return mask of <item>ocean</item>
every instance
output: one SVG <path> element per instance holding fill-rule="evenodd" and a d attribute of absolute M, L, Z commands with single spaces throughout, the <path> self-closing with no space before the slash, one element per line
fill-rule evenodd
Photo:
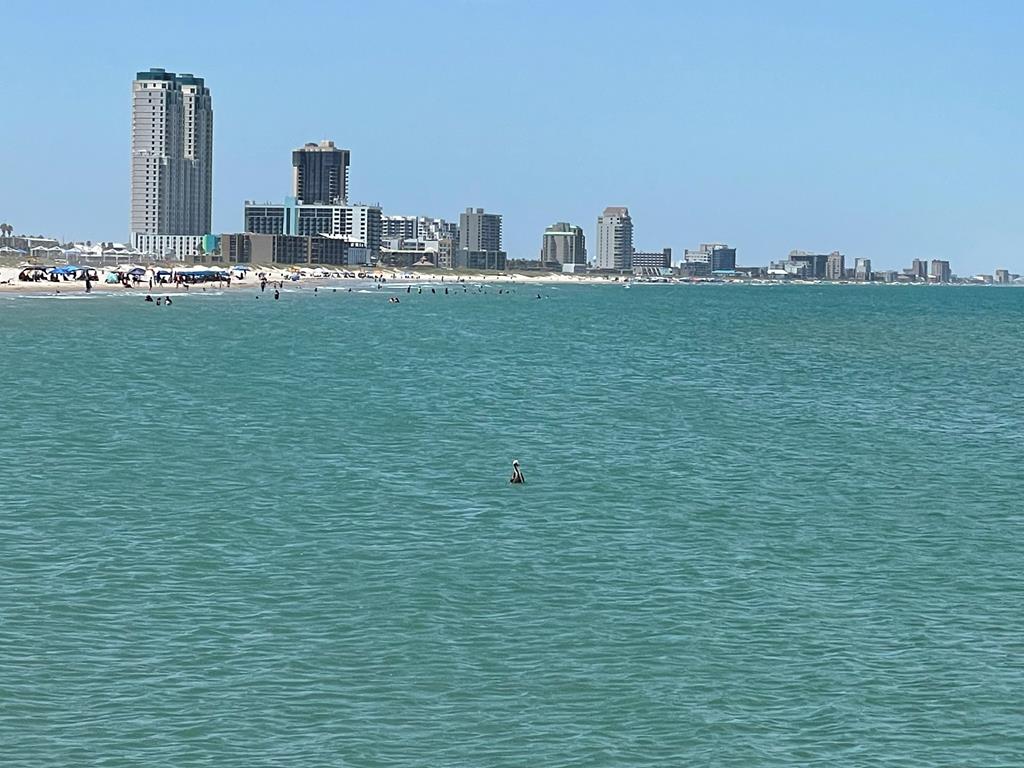
<path fill-rule="evenodd" d="M 1024 519 L 1020 488 L 1024 417 L 1024 291 L 998 288 L 815 286 L 518 286 L 513 292 L 398 293 L 401 304 L 387 304 L 384 292 L 307 287 L 272 298 L 246 291 L 194 292 L 160 308 L 132 296 L 49 297 L 0 294 L 0 764 L 7 766 L 738 766 L 1024 766 Z M 520 461 L 527 483 L 509 486 L 512 459 Z"/>

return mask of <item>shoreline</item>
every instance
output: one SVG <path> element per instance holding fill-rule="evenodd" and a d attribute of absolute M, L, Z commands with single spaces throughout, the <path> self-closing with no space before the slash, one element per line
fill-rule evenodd
<path fill-rule="evenodd" d="M 267 277 L 268 285 L 282 283 L 282 287 L 318 287 L 336 289 L 342 286 L 389 285 L 404 286 L 422 284 L 450 285 L 469 284 L 506 284 L 530 286 L 557 285 L 648 286 L 652 285 L 697 286 L 703 285 L 794 286 L 831 285 L 921 287 L 951 286 L 956 287 L 1011 287 L 1015 285 L 974 282 L 953 283 L 824 281 L 820 280 L 773 280 L 769 279 L 719 280 L 672 278 L 649 279 L 623 276 L 561 274 L 531 275 L 520 273 L 492 274 L 474 273 L 420 273 L 392 268 L 377 268 L 356 274 L 351 266 L 343 269 L 352 276 L 343 276 L 339 271 L 323 276 L 304 275 L 295 280 L 296 270 L 256 266 L 244 278 L 232 277 L 230 281 L 214 281 L 191 284 L 188 290 L 182 284 L 154 283 L 150 288 L 148 276 L 130 288 L 118 283 L 105 283 L 105 276 L 118 270 L 96 268 L 99 276 L 92 284 L 92 293 L 107 295 L 157 293 L 186 295 L 191 291 L 213 290 L 234 292 L 260 289 L 260 280 L 255 274 L 262 271 Z M 81 280 L 60 280 L 18 281 L 19 267 L 0 267 L 0 294 L 17 294 L 86 295 L 85 282 Z"/>

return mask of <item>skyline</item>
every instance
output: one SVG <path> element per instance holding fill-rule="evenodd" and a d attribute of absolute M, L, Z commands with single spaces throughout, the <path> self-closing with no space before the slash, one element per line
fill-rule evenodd
<path fill-rule="evenodd" d="M 554 9 L 497 2 L 456 2 L 425 8 L 399 3 L 385 11 L 304 4 L 292 13 L 347 17 L 352 27 L 383 25 L 397 14 L 427 37 L 344 36 L 346 65 L 328 73 L 255 60 L 233 46 L 181 46 L 189 19 L 202 18 L 213 32 L 240 31 L 248 51 L 266 50 L 277 31 L 259 26 L 261 3 L 212 9 L 188 1 L 161 33 L 123 39 L 112 33 L 101 49 L 76 50 L 76 64 L 31 55 L 45 27 L 47 45 L 59 48 L 87 33 L 116 32 L 130 22 L 113 5 L 16 4 L 7 13 L 7 27 L 23 29 L 0 54 L 4 71 L 15 72 L 7 104 L 34 104 L 41 92 L 61 106 L 59 119 L 6 120 L 0 128 L 5 183 L 0 194 L 0 217 L 24 231 L 80 239 L 128 241 L 129 85 L 135 72 L 154 66 L 203 76 L 215 97 L 213 231 L 240 231 L 244 199 L 278 199 L 291 174 L 290 151 L 327 138 L 352 152 L 351 197 L 380 202 L 385 213 L 453 218 L 471 205 L 503 214 L 509 258 L 537 258 L 544 229 L 560 220 L 580 225 L 596 245 L 596 219 L 607 206 L 628 206 L 634 221 L 637 250 L 671 248 L 678 254 L 705 241 L 735 245 L 740 265 L 767 263 L 797 249 L 872 259 L 876 268 L 904 268 L 913 258 L 951 260 L 960 275 L 1003 268 L 1024 272 L 1020 152 L 1014 153 L 1024 114 L 1013 96 L 1022 56 L 1011 47 L 1024 10 L 994 2 L 979 12 L 962 3 L 905 3 L 895 12 L 873 2 L 856 9 L 817 9 L 809 3 L 787 3 L 782 11 L 729 2 L 714 10 L 650 3 L 623 18 L 611 4 L 566 4 Z M 624 41 L 629 54 L 614 55 L 613 38 Z M 456 46 L 437 54 L 435 35 Z"/>

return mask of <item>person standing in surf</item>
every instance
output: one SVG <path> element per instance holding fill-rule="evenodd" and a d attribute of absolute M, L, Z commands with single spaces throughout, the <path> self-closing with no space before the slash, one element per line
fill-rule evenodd
<path fill-rule="evenodd" d="M 520 469 L 518 460 L 514 460 L 512 464 L 512 475 L 509 481 L 512 484 L 525 484 L 525 479 L 521 470 Z"/>

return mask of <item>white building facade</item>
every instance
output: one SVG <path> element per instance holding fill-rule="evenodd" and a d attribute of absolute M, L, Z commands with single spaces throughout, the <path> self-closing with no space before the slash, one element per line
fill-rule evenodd
<path fill-rule="evenodd" d="M 597 248 L 596 265 L 597 269 L 618 270 L 629 270 L 632 266 L 633 240 L 633 225 L 627 208 L 623 206 L 612 206 L 606 208 L 597 223 Z"/>

